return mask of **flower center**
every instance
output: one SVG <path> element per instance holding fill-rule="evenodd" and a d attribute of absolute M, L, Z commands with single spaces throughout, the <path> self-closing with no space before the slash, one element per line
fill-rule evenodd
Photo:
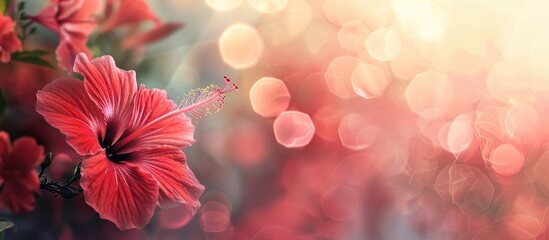
<path fill-rule="evenodd" d="M 131 153 L 120 153 L 112 147 L 114 146 L 108 146 L 103 149 L 105 149 L 105 153 L 108 159 L 115 163 L 125 161 L 127 161 L 131 159 Z"/>
<path fill-rule="evenodd" d="M 116 122 L 111 122 L 107 124 L 106 132 L 104 137 L 99 136 L 99 139 L 100 145 L 105 151 L 105 153 L 108 159 L 114 162 L 119 162 L 125 160 L 127 160 L 129 154 L 119 154 L 119 149 L 115 148 L 116 141 L 115 139 L 114 132 L 117 126 L 116 127 Z"/>

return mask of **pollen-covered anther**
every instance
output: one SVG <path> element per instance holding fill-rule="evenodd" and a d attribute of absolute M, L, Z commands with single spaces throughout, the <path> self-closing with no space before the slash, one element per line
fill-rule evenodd
<path fill-rule="evenodd" d="M 213 84 L 205 88 L 200 88 L 191 90 L 182 100 L 179 105 L 180 111 L 184 112 L 195 119 L 198 119 L 204 116 L 212 115 L 220 110 L 224 103 L 226 93 L 236 90 L 238 90 L 238 86 L 230 81 L 232 80 L 226 76 L 223 76 L 224 81 L 221 87 Z"/>
<path fill-rule="evenodd" d="M 230 86 L 229 83 L 232 81 L 227 76 L 223 76 L 223 79 L 225 79 L 225 81 L 219 90 L 220 91 L 223 93 L 226 93 L 234 90 L 238 90 L 239 89 L 237 85 L 234 83 L 233 82 Z"/>

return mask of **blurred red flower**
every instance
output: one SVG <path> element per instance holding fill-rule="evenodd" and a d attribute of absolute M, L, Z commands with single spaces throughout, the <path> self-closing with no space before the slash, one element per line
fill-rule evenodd
<path fill-rule="evenodd" d="M 6 63 L 10 61 L 12 52 L 23 50 L 22 49 L 22 45 L 14 30 L 16 24 L 10 17 L 6 16 L 0 16 L 0 62 Z"/>
<path fill-rule="evenodd" d="M 73 71 L 83 74 L 84 82 L 74 78 L 64 78 L 56 79 L 37 94 L 37 111 L 42 114 L 48 123 L 57 128 L 66 135 L 68 144 L 79 154 L 83 156 L 80 181 L 86 202 L 98 212 L 102 218 L 112 221 L 121 229 L 141 228 L 147 224 L 153 214 L 156 203 L 161 207 L 173 207 L 183 204 L 188 207 L 190 214 L 194 214 L 200 205 L 198 199 L 204 190 L 186 163 L 186 158 L 181 149 L 190 146 L 194 141 L 193 135 L 194 129 L 190 119 L 184 115 L 184 109 L 178 109 L 175 103 L 168 99 L 165 90 L 137 88 L 135 72 L 117 68 L 112 57 L 106 56 L 90 60 L 83 54 L 78 54 Z"/>
<path fill-rule="evenodd" d="M 60 67 L 69 70 L 72 68 L 75 58 L 78 53 L 83 52 L 91 58 L 91 52 L 86 45 L 89 36 L 96 27 L 98 22 L 92 19 L 100 4 L 98 0 L 52 0 L 52 4 L 31 18 L 32 19 L 57 33 L 60 39 L 56 54 Z"/>
<path fill-rule="evenodd" d="M 172 22 L 163 23 L 158 16 L 154 13 L 145 0 L 108 0 L 105 10 L 106 22 L 102 25 L 101 30 L 102 32 L 106 32 L 121 26 L 127 25 L 132 26 L 136 26 L 142 22 L 149 21 L 153 22 L 154 26 L 152 29 L 144 32 L 135 32 L 138 28 L 131 28 L 130 34 L 122 41 L 122 47 L 125 49 L 130 49 L 154 42 L 169 36 L 181 28 L 184 24 Z"/>
<path fill-rule="evenodd" d="M 159 20 L 155 13 L 150 8 L 145 0 L 108 0 L 106 8 L 109 15 L 107 20 L 102 27 L 100 31 L 106 32 L 111 30 L 122 25 L 129 24 L 136 24 L 145 21 L 149 20 L 159 24 Z M 110 12 L 112 9 L 116 9 L 111 15 Z M 117 8 L 113 6 L 117 4 Z"/>
<path fill-rule="evenodd" d="M 39 191 L 39 181 L 37 173 L 34 169 L 38 166 L 43 158 L 44 152 L 44 148 L 36 143 L 34 139 L 30 137 L 22 137 L 16 140 L 12 146 L 10 142 L 10 137 L 6 132 L 0 131 L 0 183 L 1 187 L 0 194 L 0 205 L 7 208 L 14 213 L 22 213 L 31 211 L 34 207 L 35 203 L 35 199 L 33 193 Z"/>

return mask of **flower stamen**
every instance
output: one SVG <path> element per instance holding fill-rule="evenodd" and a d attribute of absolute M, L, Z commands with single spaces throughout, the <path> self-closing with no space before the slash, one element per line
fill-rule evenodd
<path fill-rule="evenodd" d="M 205 88 L 194 89 L 187 93 L 183 99 L 181 100 L 176 109 L 161 116 L 150 122 L 136 131 L 116 142 L 113 147 L 113 151 L 119 151 L 124 146 L 142 134 L 146 133 L 153 134 L 150 130 L 151 126 L 155 126 L 159 122 L 183 113 L 185 113 L 195 121 L 202 117 L 211 115 L 219 111 L 222 107 L 225 101 L 226 93 L 233 91 L 238 90 L 238 86 L 233 83 L 229 85 L 231 81 L 228 77 L 224 76 L 225 82 L 221 87 L 213 84 Z"/>

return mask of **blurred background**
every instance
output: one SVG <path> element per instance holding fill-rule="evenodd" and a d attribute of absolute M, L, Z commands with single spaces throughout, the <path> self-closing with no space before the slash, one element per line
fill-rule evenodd
<path fill-rule="evenodd" d="M 222 83 L 225 74 L 238 84 L 240 90 L 229 94 L 221 111 L 198 121 L 195 135 L 196 143 L 185 150 L 190 167 L 206 189 L 201 199 L 202 207 L 192 218 L 182 209 L 157 209 L 147 228 L 122 232 L 87 206 L 82 196 L 68 200 L 42 193 L 34 213 L 12 217 L 18 229 L 8 232 L 8 239 L 164 239 L 266 240 L 271 239 L 549 239 L 546 228 L 549 224 L 549 125 L 545 124 L 549 111 L 549 1 L 473 0 L 149 0 L 149 4 L 163 21 L 184 23 L 183 28 L 159 42 L 129 50 L 113 47 L 124 35 L 92 36 L 89 45 L 96 55 L 113 55 L 119 67 L 136 70 L 138 82 L 150 87 L 166 89 L 172 99 L 176 100 L 192 89 Z M 76 161 L 57 130 L 51 128 L 34 112 L 35 92 L 62 73 L 39 67 L 30 71 L 22 65 L 12 86 L 21 90 L 7 96 L 8 104 L 2 124 L 13 136 L 32 135 L 54 153 L 58 174 L 71 170 Z M 56 35 L 44 28 L 38 28 L 39 37 L 29 38 L 31 46 L 56 47 Z M 47 1 L 27 1 L 30 9 L 41 9 Z"/>

